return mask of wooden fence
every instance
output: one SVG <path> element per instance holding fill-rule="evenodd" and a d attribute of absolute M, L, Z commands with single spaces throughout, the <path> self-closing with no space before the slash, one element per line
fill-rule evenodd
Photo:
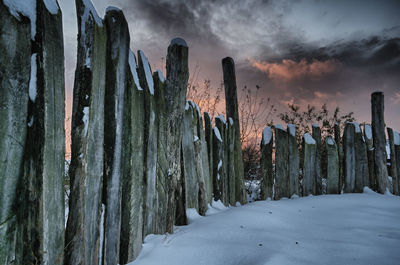
<path fill-rule="evenodd" d="M 317 124 L 312 124 L 312 134 L 307 133 L 303 135 L 300 151 L 296 139 L 296 127 L 289 124 L 286 130 L 280 125 L 276 125 L 273 132 L 272 128 L 266 127 L 263 132 L 261 144 L 261 158 L 260 162 L 262 178 L 261 191 L 261 199 L 271 198 L 276 200 L 285 197 L 289 198 L 294 195 L 302 196 L 323 194 L 358 193 L 362 192 L 365 186 L 382 193 L 389 191 L 398 196 L 400 188 L 398 178 L 400 174 L 400 134 L 387 127 L 388 141 L 385 136 L 384 107 L 384 96 L 382 92 L 376 92 L 371 95 L 372 115 L 372 126 L 364 123 L 362 131 L 357 122 L 346 123 L 342 137 L 340 135 L 339 124 L 334 125 L 334 135 L 328 135 L 321 141 L 321 130 Z M 390 162 L 387 167 L 387 156 L 386 148 L 388 144 L 390 152 Z M 273 146 L 275 138 L 275 167 L 273 170 Z M 388 172 L 392 179 L 392 184 L 389 183 Z"/>

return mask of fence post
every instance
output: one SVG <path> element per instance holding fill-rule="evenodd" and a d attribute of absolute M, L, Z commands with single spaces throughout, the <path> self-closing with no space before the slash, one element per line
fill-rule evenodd
<path fill-rule="evenodd" d="M 124 136 L 123 128 L 124 114 L 127 110 L 125 108 L 125 102 L 127 87 L 127 77 L 130 39 L 128 26 L 122 11 L 114 9 L 106 11 L 105 22 L 107 33 L 107 62 L 105 99 L 104 152 L 104 183 L 103 197 L 106 206 L 104 224 L 104 246 L 103 264 L 115 264 L 119 262 L 120 237 L 121 213 L 121 183 L 123 174 L 124 162 L 123 149 L 127 140 Z"/>
<path fill-rule="evenodd" d="M 395 131 L 394 134 L 394 146 L 396 157 L 397 176 L 398 186 L 397 185 L 398 194 L 396 195 L 400 195 L 400 159 L 400 137 L 399 133 Z"/>
<path fill-rule="evenodd" d="M 157 70 L 153 73 L 154 87 L 154 91 L 156 115 L 156 121 L 158 134 L 157 139 L 157 167 L 156 165 L 157 171 L 156 187 L 157 197 L 156 228 L 155 233 L 159 234 L 163 234 L 166 232 L 167 198 L 168 193 L 167 186 L 167 169 L 168 165 L 167 148 L 166 144 L 168 127 L 166 123 L 167 118 L 166 116 L 165 93 L 166 86 L 165 79 L 161 70 Z"/>
<path fill-rule="evenodd" d="M 235 179 L 236 181 L 235 162 L 234 148 L 235 146 L 235 128 L 233 119 L 230 117 L 228 117 L 227 126 L 227 153 L 228 155 L 227 160 L 228 172 L 227 170 L 228 175 L 229 189 L 229 201 L 230 205 L 235 206 L 236 204 L 236 198 L 235 193 L 236 195 L 235 188 L 236 190 L 235 184 L 236 186 Z"/>
<path fill-rule="evenodd" d="M 374 92 L 371 96 L 372 127 L 373 141 L 374 148 L 375 152 L 374 154 L 375 162 L 375 172 L 377 188 L 378 192 L 383 194 L 389 187 L 387 167 L 386 141 L 385 132 L 384 109 L 384 96 L 383 92 Z"/>
<path fill-rule="evenodd" d="M 229 204 L 229 192 L 228 169 L 229 168 L 228 161 L 228 147 L 227 130 L 227 126 L 226 121 L 223 115 L 220 115 L 215 118 L 216 127 L 218 128 L 222 139 L 222 155 L 218 163 L 218 169 L 220 166 L 219 167 L 220 160 L 222 163 L 222 167 L 219 171 L 220 177 L 220 182 L 219 180 L 221 195 L 221 200 L 224 204 L 226 206 L 230 205 Z"/>
<path fill-rule="evenodd" d="M 165 103 L 167 110 L 166 116 L 167 136 L 167 162 L 168 166 L 167 173 L 168 200 L 167 213 L 167 220 L 166 229 L 168 233 L 173 233 L 173 226 L 176 224 L 181 224 L 185 222 L 185 212 L 176 213 L 177 208 L 184 210 L 177 206 L 177 202 L 182 201 L 183 197 L 182 191 L 181 162 L 182 123 L 186 98 L 187 85 L 189 73 L 188 70 L 188 47 L 185 41 L 181 38 L 177 38 L 172 40 L 168 48 L 166 67 L 167 76 L 166 80 Z M 178 220 L 175 219 L 177 215 Z"/>
<path fill-rule="evenodd" d="M 212 187 L 210 190 L 209 186 L 213 182 L 210 182 L 208 158 L 207 157 L 207 150 L 204 133 L 201 112 L 199 106 L 193 102 L 192 103 L 194 119 L 194 126 L 193 130 L 194 132 L 194 136 L 193 143 L 194 141 L 195 159 L 197 176 L 199 188 L 199 199 L 198 197 L 199 213 L 201 215 L 205 215 L 208 206 L 207 205 L 210 201 L 212 194 L 210 194 Z"/>
<path fill-rule="evenodd" d="M 393 194 L 395 195 L 399 195 L 399 189 L 398 191 L 399 186 L 397 168 L 397 163 L 395 147 L 394 138 L 394 133 L 395 133 L 392 128 L 387 127 L 387 131 L 389 140 L 390 156 L 390 174 L 392 178 Z"/>
<path fill-rule="evenodd" d="M 313 138 L 316 142 L 316 157 L 315 164 L 316 190 L 316 194 L 314 195 L 321 195 L 322 193 L 322 180 L 321 159 L 321 151 L 322 147 L 321 138 L 321 130 L 318 124 L 312 124 L 312 136 Z"/>
<path fill-rule="evenodd" d="M 285 197 L 289 198 L 289 164 L 288 159 L 289 155 L 288 140 L 288 134 L 286 130 L 278 123 L 275 127 L 275 145 L 276 149 L 275 154 L 275 178 L 274 191 L 275 189 L 274 198 L 275 200 L 279 200 L 280 198 Z"/>
<path fill-rule="evenodd" d="M 353 193 L 355 186 L 356 164 L 355 145 L 354 141 L 355 137 L 355 127 L 353 123 L 347 122 L 345 126 L 343 138 L 344 158 L 344 193 Z"/>
<path fill-rule="evenodd" d="M 221 200 L 222 202 L 222 177 L 224 176 L 223 161 L 224 150 L 223 145 L 223 141 L 222 136 L 218 128 L 218 127 L 215 126 L 213 130 L 213 152 L 212 150 L 214 164 L 213 162 L 213 188 L 214 200 L 216 201 Z"/>
<path fill-rule="evenodd" d="M 293 124 L 288 124 L 288 130 L 287 128 L 288 136 L 288 167 L 289 173 L 288 171 L 289 177 L 289 197 L 295 194 L 300 196 L 299 191 L 299 153 L 296 134 L 296 128 Z"/>
<path fill-rule="evenodd" d="M 273 135 L 271 127 L 268 126 L 263 129 L 261 144 L 261 154 L 260 163 L 262 179 L 261 184 L 261 200 L 265 200 L 268 198 L 273 198 L 273 191 L 272 193 L 273 186 L 273 182 L 274 178 L 273 171 L 272 155 L 273 147 Z"/>
<path fill-rule="evenodd" d="M 302 167 L 303 175 L 303 182 L 302 180 L 303 188 L 303 196 L 307 196 L 311 194 L 315 195 L 316 186 L 315 179 L 315 170 L 316 148 L 316 142 L 309 133 L 305 133 L 303 137 L 302 147 L 303 151 L 303 163 Z"/>
<path fill-rule="evenodd" d="M 211 203 L 213 195 L 213 162 L 214 164 L 213 157 L 213 132 L 211 119 L 208 112 L 204 112 L 205 135 L 205 140 L 207 145 L 206 148 L 209 166 L 209 178 L 207 186 L 208 196 L 209 196 L 208 201 L 208 203 Z"/>
<path fill-rule="evenodd" d="M 325 139 L 326 159 L 326 170 L 327 184 L 326 193 L 329 194 L 340 194 L 339 175 L 339 154 L 337 149 L 337 145 L 333 139 L 333 138 L 329 136 Z"/>
<path fill-rule="evenodd" d="M 140 85 L 137 71 L 138 69 L 135 56 L 132 51 L 129 51 L 128 91 L 130 105 L 126 112 L 128 119 L 126 126 L 130 125 L 130 134 L 129 138 L 130 145 L 124 147 L 125 151 L 132 152 L 124 159 L 127 164 L 125 167 L 126 172 L 123 177 L 122 182 L 121 222 L 121 235 L 120 264 L 126 263 L 136 258 L 141 249 L 143 237 L 144 207 L 145 184 L 144 180 L 145 174 L 144 170 L 145 164 L 145 98 L 144 91 Z"/>
<path fill-rule="evenodd" d="M 377 189 L 376 188 L 375 178 L 375 168 L 374 155 L 374 151 L 372 135 L 372 130 L 370 125 L 365 123 L 364 128 L 364 137 L 366 142 L 367 154 L 368 163 L 369 181 L 369 187 L 373 190 Z"/>
<path fill-rule="evenodd" d="M 238 108 L 237 91 L 235 71 L 235 67 L 233 59 L 229 57 L 227 57 L 222 60 L 225 94 L 226 102 L 226 116 L 232 118 L 234 123 L 235 131 L 235 150 L 234 154 L 235 158 L 235 170 L 236 184 L 235 186 L 236 200 L 243 204 L 247 203 L 247 199 L 244 184 L 244 169 L 243 158 L 240 132 L 241 134 Z"/>
<path fill-rule="evenodd" d="M 70 181 L 69 212 L 69 217 L 66 230 L 65 248 L 65 264 L 96 264 L 99 258 L 96 254 L 103 249 L 99 244 L 100 230 L 100 218 L 102 206 L 103 161 L 104 125 L 104 111 L 106 64 L 106 51 L 107 37 L 105 25 L 94 10 L 87 6 L 81 1 L 76 1 L 78 16 L 78 50 L 77 67 L 75 72 L 74 97 L 71 128 L 71 139 L 72 153 L 69 173 Z M 92 14 L 85 19 L 84 13 Z"/>
<path fill-rule="evenodd" d="M 185 203 L 186 208 L 194 208 L 198 211 L 199 210 L 198 203 L 198 199 L 199 189 L 195 161 L 195 153 L 194 144 L 193 123 L 194 119 L 193 114 L 193 109 L 192 105 L 188 102 L 186 102 L 183 124 L 182 148 L 183 177 L 185 185 Z"/>
<path fill-rule="evenodd" d="M 14 245 L 14 240 L 18 227 L 18 222 L 24 220 L 18 220 L 18 212 L 30 206 L 14 207 L 18 198 L 28 187 L 22 187 L 22 190 L 18 190 L 18 183 L 24 179 L 21 178 L 23 171 L 23 163 L 27 133 L 36 122 L 38 117 L 33 117 L 32 111 L 28 117 L 28 104 L 33 105 L 34 103 L 28 100 L 37 94 L 28 93 L 31 87 L 31 92 L 35 92 L 34 87 L 29 84 L 36 85 L 33 81 L 36 77 L 35 68 L 37 55 L 32 55 L 31 46 L 31 25 L 28 21 L 18 20 L 10 13 L 8 8 L 3 2 L 0 3 L 0 15 L 1 19 L 0 28 L 0 32 L 11 32 L 16 39 L 10 38 L 10 34 L 0 34 L 0 67 L 1 71 L 0 86 L 0 162 L 0 214 L 0 264 L 12 264 L 14 257 L 21 264 L 24 256 L 21 250 L 23 246 L 18 243 Z M 9 46 L 14 48 L 10 51 Z M 37 2 L 32 0 L 28 2 Z M 27 203 L 23 200 L 23 204 Z"/>
<path fill-rule="evenodd" d="M 334 126 L 334 139 L 337 147 L 338 153 L 339 172 L 339 193 L 340 193 L 343 187 L 343 182 L 344 184 L 343 177 L 343 155 L 344 157 L 343 150 L 343 146 L 341 140 L 341 136 L 340 125 L 337 123 L 335 123 Z"/>
<path fill-rule="evenodd" d="M 362 193 L 365 186 L 369 186 L 369 176 L 368 161 L 367 150 L 366 146 L 365 139 L 362 134 L 360 127 L 358 123 L 354 122 L 355 130 L 354 140 L 355 160 L 356 169 L 355 176 L 355 181 L 354 192 L 358 193 Z"/>

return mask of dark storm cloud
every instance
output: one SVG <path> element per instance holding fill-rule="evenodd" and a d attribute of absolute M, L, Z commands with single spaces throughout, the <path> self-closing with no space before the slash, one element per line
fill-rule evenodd
<path fill-rule="evenodd" d="M 315 60 L 323 61 L 331 59 L 335 59 L 349 66 L 374 69 L 387 70 L 400 70 L 400 38 L 383 38 L 379 36 L 372 36 L 366 39 L 347 41 L 340 41 L 334 42 L 327 46 L 317 47 L 319 46 L 311 45 L 293 44 L 293 46 L 288 48 L 286 54 L 281 55 L 280 58 L 264 58 L 267 60 L 278 61 L 284 59 L 289 59 L 297 61 L 304 59 L 307 59 L 308 61 Z"/>
<path fill-rule="evenodd" d="M 288 41 L 287 37 L 292 38 L 290 32 L 282 25 L 282 19 L 284 12 L 290 12 L 290 8 L 286 1 L 280 1 L 278 5 L 273 1 L 260 0 L 250 1 L 235 1 L 225 0 L 219 1 L 213 0 L 201 1 L 191 0 L 187 1 L 181 0 L 170 1 L 160 0 L 146 0 L 121 3 L 124 11 L 130 21 L 141 20 L 148 31 L 157 32 L 159 39 L 166 38 L 179 35 L 187 39 L 194 44 L 199 43 L 206 43 L 210 46 L 214 45 L 232 52 L 237 52 L 249 45 L 258 48 L 264 46 L 266 42 L 271 43 L 271 42 L 278 43 L 282 45 Z M 272 45 L 267 44 L 268 48 Z"/>
<path fill-rule="evenodd" d="M 132 13 L 135 19 L 143 19 L 148 22 L 154 31 L 181 32 L 190 36 L 203 35 L 206 37 L 215 37 L 211 33 L 209 23 L 211 14 L 210 13 L 212 3 L 205 4 L 203 1 L 181 1 L 169 2 L 156 0 L 154 1 L 136 1 L 132 3 L 128 10 L 133 12 L 128 12 L 129 16 Z"/>

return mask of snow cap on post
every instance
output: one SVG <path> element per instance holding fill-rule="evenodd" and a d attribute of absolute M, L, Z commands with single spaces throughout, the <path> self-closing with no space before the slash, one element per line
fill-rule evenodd
<path fill-rule="evenodd" d="M 278 129 L 285 131 L 285 130 L 281 124 L 277 124 L 276 126 L 275 124 L 275 128 Z"/>
<path fill-rule="evenodd" d="M 151 68 L 147 58 L 142 50 L 138 50 L 139 58 L 140 58 L 143 65 L 144 73 L 145 71 L 145 76 L 148 88 L 151 95 L 154 95 L 154 83 Z"/>
<path fill-rule="evenodd" d="M 289 124 L 287 125 L 288 129 L 288 130 L 291 136 L 292 135 L 294 138 L 296 135 L 296 128 L 293 124 Z"/>
<path fill-rule="evenodd" d="M 172 39 L 170 43 L 170 46 L 176 45 L 185 46 L 183 47 L 188 47 L 186 41 L 182 38 L 179 37 Z"/>
<path fill-rule="evenodd" d="M 263 131 L 262 134 L 262 143 L 265 145 L 269 144 L 272 138 L 272 130 L 270 126 L 266 126 Z"/>
<path fill-rule="evenodd" d="M 316 142 L 312 136 L 308 133 L 305 133 L 303 137 L 304 137 L 304 141 L 308 144 L 315 145 L 316 143 Z"/>

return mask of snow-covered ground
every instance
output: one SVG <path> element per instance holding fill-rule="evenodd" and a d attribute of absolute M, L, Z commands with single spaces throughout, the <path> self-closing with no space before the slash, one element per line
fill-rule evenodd
<path fill-rule="evenodd" d="M 205 264 L 209 265 L 218 264 L 224 265 L 239 264 L 248 265 L 323 264 L 327 264 L 400 265 L 400 197 L 389 195 L 379 195 L 367 189 L 363 194 L 326 195 L 275 201 L 259 201 L 240 207 L 232 207 L 224 210 L 219 204 L 209 209 L 206 217 L 200 217 L 190 211 L 191 220 L 188 226 L 176 227 L 174 235 L 151 235 L 147 236 L 140 255 L 131 265 L 161 264 L 166 265 L 171 264 L 175 265 L 184 264 L 196 265 Z"/>

